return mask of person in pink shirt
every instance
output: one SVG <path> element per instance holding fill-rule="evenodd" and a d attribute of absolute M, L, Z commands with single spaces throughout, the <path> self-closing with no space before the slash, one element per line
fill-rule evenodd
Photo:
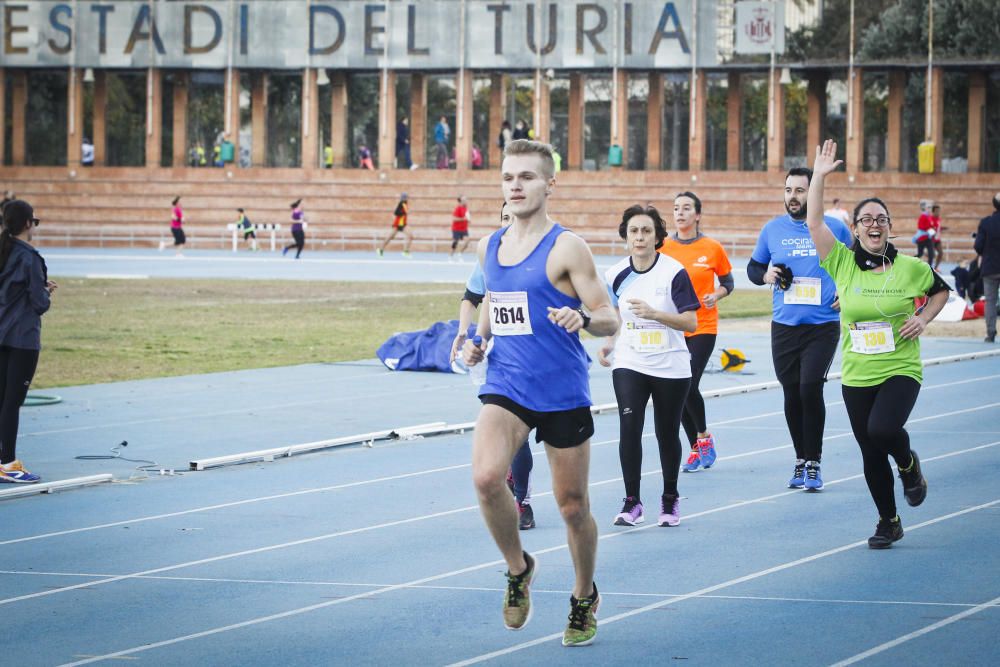
<path fill-rule="evenodd" d="M 182 256 L 182 247 L 186 242 L 186 237 L 183 228 L 183 212 L 180 203 L 180 196 L 173 198 L 172 204 L 171 225 L 171 230 L 174 240 L 174 246 L 177 256 Z M 160 251 L 164 250 L 166 243 L 162 240 L 159 247 Z"/>

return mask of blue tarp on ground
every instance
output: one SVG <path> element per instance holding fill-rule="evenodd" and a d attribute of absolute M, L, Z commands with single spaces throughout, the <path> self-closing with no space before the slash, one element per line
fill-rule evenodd
<path fill-rule="evenodd" d="M 451 347 L 458 330 L 458 320 L 450 320 L 445 322 L 436 322 L 427 329 L 419 331 L 395 333 L 377 349 L 376 354 L 386 367 L 392 370 L 455 372 L 465 372 L 464 366 L 453 368 L 449 360 Z M 474 335 L 474 325 L 469 328 L 467 335 Z"/>

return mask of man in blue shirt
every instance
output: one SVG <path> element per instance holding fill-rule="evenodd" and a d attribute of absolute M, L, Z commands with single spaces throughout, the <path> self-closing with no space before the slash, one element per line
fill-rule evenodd
<path fill-rule="evenodd" d="M 793 168 L 786 175 L 784 191 L 785 215 L 774 218 L 763 227 L 747 268 L 748 278 L 757 285 L 773 284 L 772 356 L 776 375 L 783 389 L 785 413 L 797 460 L 788 487 L 817 491 L 823 487 L 820 470 L 825 414 L 823 388 L 840 336 L 839 314 L 835 308 L 836 288 L 832 279 L 819 265 L 819 258 L 806 225 L 807 197 L 812 171 L 807 168 Z M 824 215 L 824 221 L 837 239 L 850 246 L 853 239 L 847 225 L 834 218 Z"/>

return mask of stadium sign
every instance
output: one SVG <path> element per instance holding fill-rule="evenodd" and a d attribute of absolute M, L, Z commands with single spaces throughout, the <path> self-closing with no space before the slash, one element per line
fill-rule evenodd
<path fill-rule="evenodd" d="M 692 50 L 697 46 L 699 66 L 716 65 L 715 4 L 702 0 L 696 17 L 692 16 L 693 0 L 593 0 L 589 1 L 515 0 L 397 0 L 378 2 L 359 0 L 228 0 L 151 2 L 138 0 L 38 2 L 0 0 L 0 65 L 16 67 L 66 67 L 127 68 L 150 67 L 213 69 L 226 67 L 279 69 L 328 68 L 452 70 L 464 67 L 488 70 L 546 68 L 679 68 L 692 66 Z"/>

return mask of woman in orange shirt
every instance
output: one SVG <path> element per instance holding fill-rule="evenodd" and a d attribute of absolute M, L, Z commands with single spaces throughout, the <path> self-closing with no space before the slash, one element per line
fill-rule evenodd
<path fill-rule="evenodd" d="M 715 346 L 718 330 L 718 301 L 729 295 L 734 289 L 731 264 L 721 244 L 717 241 L 701 234 L 699 230 L 702 207 L 700 199 L 693 192 L 682 192 L 675 197 L 673 212 L 676 232 L 665 241 L 660 251 L 683 264 L 702 305 L 697 311 L 697 329 L 692 333 L 685 333 L 686 341 L 691 356 L 692 380 L 682 417 L 682 424 L 692 450 L 682 468 L 683 472 L 695 472 L 699 467 L 710 468 L 717 459 L 714 440 L 707 428 L 705 404 L 699 389 L 700 380 Z"/>

